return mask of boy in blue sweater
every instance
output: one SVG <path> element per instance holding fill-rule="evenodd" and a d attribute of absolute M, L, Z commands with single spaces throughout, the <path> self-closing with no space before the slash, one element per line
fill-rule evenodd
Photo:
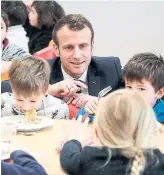
<path fill-rule="evenodd" d="M 23 151 L 18 150 L 11 153 L 10 157 L 13 162 L 12 164 L 1 161 L 1 174 L 4 175 L 47 175 L 47 174 L 44 169 L 32 156 L 27 153 Z"/>
<path fill-rule="evenodd" d="M 164 123 L 164 100 L 163 102 L 162 98 L 164 95 L 164 60 L 162 56 L 158 56 L 154 54 L 150 53 L 141 53 L 133 56 L 128 62 L 125 66 L 123 72 L 123 77 L 125 81 L 125 87 L 133 90 L 137 90 L 141 91 L 146 100 L 148 100 L 152 106 L 156 115 L 157 119 L 160 123 Z M 98 105 L 98 100 L 94 99 L 96 100 L 88 102 L 82 109 L 81 109 L 77 115 L 77 117 L 80 115 L 84 115 L 87 111 L 90 115 L 89 116 L 91 121 L 92 121 Z"/>

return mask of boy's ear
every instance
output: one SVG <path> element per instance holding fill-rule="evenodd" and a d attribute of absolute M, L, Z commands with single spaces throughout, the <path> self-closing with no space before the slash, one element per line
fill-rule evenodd
<path fill-rule="evenodd" d="M 164 95 L 164 87 L 162 87 L 157 93 L 157 99 L 159 99 L 163 97 Z"/>

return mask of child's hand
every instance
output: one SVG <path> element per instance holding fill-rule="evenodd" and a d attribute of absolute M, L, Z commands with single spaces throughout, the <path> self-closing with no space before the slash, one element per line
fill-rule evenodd
<path fill-rule="evenodd" d="M 98 107 L 98 98 L 96 97 L 86 103 L 85 107 L 85 111 L 90 114 L 95 114 Z"/>
<path fill-rule="evenodd" d="M 92 137 L 93 135 L 92 130 L 87 127 L 88 126 L 89 118 L 87 117 L 85 121 L 82 124 L 82 116 L 79 116 L 78 120 L 73 120 L 69 126 L 65 127 L 64 126 L 66 134 L 65 136 L 56 147 L 56 149 L 59 153 L 61 151 L 65 143 L 70 140 L 74 140 L 74 139 L 79 141 L 82 145 L 82 147 L 86 146 L 87 145 L 93 144 L 93 137 Z"/>
<path fill-rule="evenodd" d="M 79 141 L 82 145 L 83 146 L 85 146 L 87 143 L 91 138 L 92 134 L 91 129 L 88 128 L 89 118 L 87 117 L 85 121 L 82 124 L 82 116 L 80 115 L 76 121 L 75 119 L 72 123 L 72 127 L 70 127 L 68 133 L 67 131 L 68 135 L 68 136 L 70 140 L 74 139 Z"/>
<path fill-rule="evenodd" d="M 156 122 L 156 128 L 155 133 L 156 135 L 160 134 L 164 132 L 164 128 L 162 124 L 158 122 Z"/>

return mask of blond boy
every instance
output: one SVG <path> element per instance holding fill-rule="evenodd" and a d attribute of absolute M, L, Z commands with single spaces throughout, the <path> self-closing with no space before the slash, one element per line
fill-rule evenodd
<path fill-rule="evenodd" d="M 67 104 L 65 103 L 61 100 L 52 96 L 47 94 L 49 83 L 50 71 L 49 64 L 45 61 L 39 58 L 38 58 L 31 56 L 25 58 L 12 60 L 12 63 L 9 74 L 11 88 L 13 93 L 4 93 L 1 95 L 2 99 L 1 106 L 1 113 L 2 117 L 6 116 L 17 115 L 24 115 L 26 112 L 31 110 L 36 109 L 37 114 L 40 116 L 44 116 L 49 117 L 53 119 L 68 119 L 69 117 L 69 110 Z"/>

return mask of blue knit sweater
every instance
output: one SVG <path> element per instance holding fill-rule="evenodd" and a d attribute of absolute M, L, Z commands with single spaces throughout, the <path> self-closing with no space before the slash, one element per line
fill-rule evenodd
<path fill-rule="evenodd" d="M 164 123 L 164 101 L 162 100 L 158 100 L 155 106 L 154 105 L 154 110 L 158 121 L 162 123 Z"/>

